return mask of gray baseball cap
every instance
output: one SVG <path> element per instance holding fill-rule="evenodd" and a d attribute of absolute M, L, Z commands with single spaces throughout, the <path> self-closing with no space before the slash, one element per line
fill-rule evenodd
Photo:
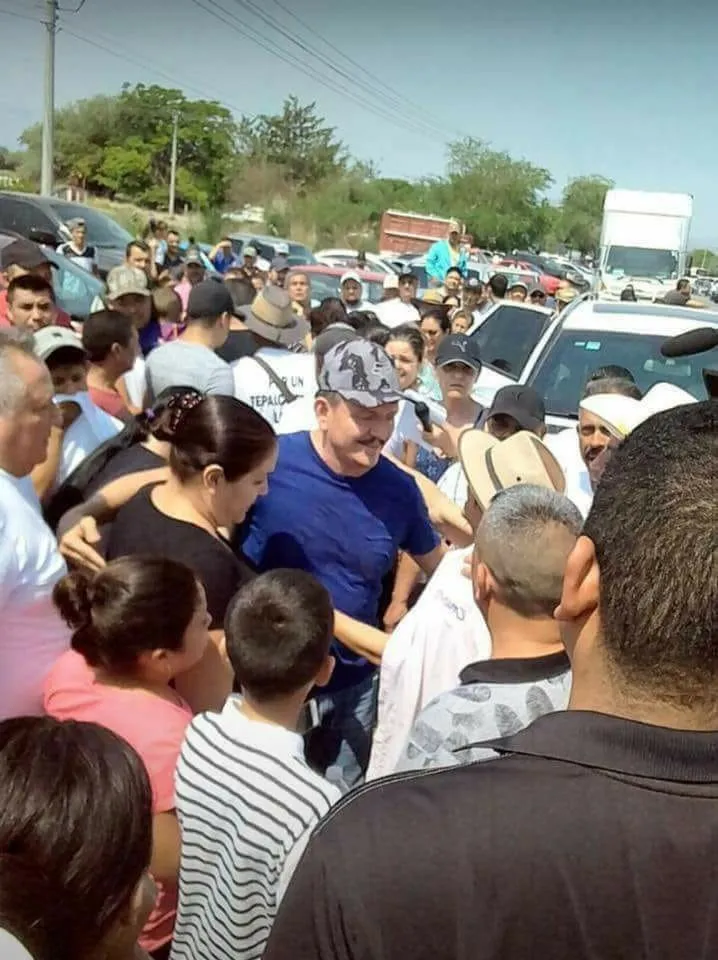
<path fill-rule="evenodd" d="M 144 271 L 130 265 L 122 265 L 111 269 L 107 277 L 107 299 L 112 302 L 126 295 L 138 295 L 150 297 L 148 279 Z"/>
<path fill-rule="evenodd" d="M 367 408 L 374 408 L 384 404 L 396 402 L 404 398 L 393 363 L 387 353 L 378 345 L 362 339 L 341 342 L 327 353 L 318 380 L 319 391 L 338 393 L 343 399 Z"/>

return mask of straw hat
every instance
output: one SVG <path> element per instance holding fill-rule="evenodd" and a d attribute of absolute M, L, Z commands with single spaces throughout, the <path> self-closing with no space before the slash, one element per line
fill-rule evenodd
<path fill-rule="evenodd" d="M 550 488 L 562 494 L 565 490 L 565 476 L 557 460 L 543 442 L 533 433 L 522 431 L 501 442 L 483 430 L 473 429 L 461 434 L 459 441 L 459 458 L 469 486 L 482 510 L 486 510 L 494 496 L 501 491 L 519 484 L 532 484 Z"/>

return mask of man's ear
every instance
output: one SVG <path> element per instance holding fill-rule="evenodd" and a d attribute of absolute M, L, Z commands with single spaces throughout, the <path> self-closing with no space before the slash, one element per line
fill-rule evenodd
<path fill-rule="evenodd" d="M 315 400 L 314 407 L 317 423 L 320 429 L 326 429 L 327 414 L 329 413 L 330 405 L 326 397 L 319 396 Z"/>
<path fill-rule="evenodd" d="M 561 600 L 554 614 L 555 619 L 567 622 L 583 619 L 591 615 L 598 608 L 600 573 L 594 545 L 592 539 L 582 535 L 577 541 L 568 559 L 565 570 Z"/>
<path fill-rule="evenodd" d="M 491 596 L 495 591 L 495 581 L 488 567 L 482 562 L 475 560 L 472 565 L 472 578 L 475 604 L 483 612 L 485 610 Z"/>

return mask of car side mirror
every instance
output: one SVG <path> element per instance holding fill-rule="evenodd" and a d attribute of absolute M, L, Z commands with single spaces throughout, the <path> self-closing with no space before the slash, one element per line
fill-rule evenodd
<path fill-rule="evenodd" d="M 37 228 L 30 228 L 28 238 L 32 241 L 39 244 L 51 247 L 54 249 L 58 246 L 59 242 L 56 235 L 48 231 Z"/>

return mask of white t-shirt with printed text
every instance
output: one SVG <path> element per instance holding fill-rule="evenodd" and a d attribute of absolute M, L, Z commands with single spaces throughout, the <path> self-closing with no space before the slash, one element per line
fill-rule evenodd
<path fill-rule="evenodd" d="M 299 398 L 309 397 L 313 399 L 317 389 L 315 359 L 312 354 L 296 353 L 280 348 L 262 348 L 252 357 L 242 357 L 232 365 L 235 396 L 250 406 L 270 423 L 279 435 L 308 427 L 285 426 L 283 415 L 297 404 Z M 279 389 L 272 381 L 269 375 L 253 357 L 261 358 L 287 386 L 297 399 L 288 405 Z M 310 409 L 307 405 L 302 407 L 303 411 Z"/>

